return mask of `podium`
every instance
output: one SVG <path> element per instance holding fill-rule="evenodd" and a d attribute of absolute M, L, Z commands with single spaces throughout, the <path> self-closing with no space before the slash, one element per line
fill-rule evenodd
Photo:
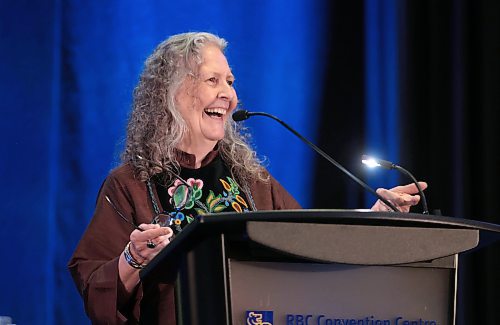
<path fill-rule="evenodd" d="M 177 324 L 256 324 L 332 325 L 336 324 L 397 325 L 429 324 L 430 325 L 455 325 L 459 254 L 486 246 L 500 238 L 500 226 L 466 219 L 407 213 L 386 213 L 363 210 L 289 210 L 285 211 L 261 211 L 242 214 L 228 213 L 201 216 L 190 224 L 141 271 L 140 276 L 145 285 L 153 283 L 175 283 Z"/>

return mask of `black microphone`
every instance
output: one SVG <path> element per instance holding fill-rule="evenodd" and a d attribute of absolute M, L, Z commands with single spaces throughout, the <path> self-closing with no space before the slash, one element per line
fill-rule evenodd
<path fill-rule="evenodd" d="M 239 110 L 235 112 L 234 112 L 232 116 L 232 118 L 235 122 L 239 122 L 247 119 L 253 114 L 249 112 L 246 110 Z"/>
<path fill-rule="evenodd" d="M 409 171 L 402 167 L 392 162 L 386 160 L 374 158 L 367 155 L 362 155 L 362 162 L 368 166 L 379 166 L 383 168 L 391 170 L 393 169 L 397 170 L 402 173 L 409 177 L 415 185 L 421 198 L 422 208 L 423 210 L 422 214 L 429 214 L 426 197 L 419 184 L 415 177 Z"/>
<path fill-rule="evenodd" d="M 276 117 L 270 114 L 263 112 L 250 112 L 246 110 L 239 110 L 233 113 L 232 117 L 235 122 L 239 122 L 247 119 L 252 116 L 265 116 L 270 118 L 278 122 L 305 143 L 329 162 L 339 169 L 353 180 L 360 185 L 366 190 L 374 195 L 385 204 L 389 207 L 395 212 L 400 212 L 391 202 L 381 196 L 372 188 L 350 172 L 339 163 L 314 144 L 308 140 L 296 131 L 283 121 Z"/>

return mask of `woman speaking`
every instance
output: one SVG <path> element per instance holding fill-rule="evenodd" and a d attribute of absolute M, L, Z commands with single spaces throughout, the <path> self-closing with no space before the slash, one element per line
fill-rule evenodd
<path fill-rule="evenodd" d="M 138 272 L 169 243 L 175 233 L 179 232 L 199 214 L 223 212 L 240 212 L 260 210 L 296 209 L 301 207 L 291 196 L 262 166 L 235 123 L 230 117 L 239 102 L 233 85 L 235 79 L 224 54 L 226 41 L 210 33 L 184 33 L 171 37 L 159 45 L 147 60 L 134 94 L 133 106 L 127 130 L 126 147 L 122 155 L 122 164 L 110 173 L 100 190 L 94 214 L 69 263 L 69 268 L 79 291 L 83 298 L 88 317 L 96 324 L 134 324 L 139 322 L 143 292 Z M 154 297 L 148 297 L 148 301 L 153 301 L 161 324 L 175 324 L 173 285 L 159 284 Z M 418 203 L 419 198 L 413 185 L 378 191 L 403 211 Z M 385 207 L 378 200 L 373 209 L 380 210 Z"/>

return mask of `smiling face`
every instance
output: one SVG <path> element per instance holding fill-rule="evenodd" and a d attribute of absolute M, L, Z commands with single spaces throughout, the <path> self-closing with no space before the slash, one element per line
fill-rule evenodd
<path fill-rule="evenodd" d="M 188 148 L 195 146 L 205 146 L 213 148 L 217 142 L 224 137 L 224 127 L 227 120 L 231 115 L 237 104 L 237 96 L 233 87 L 234 77 L 224 55 L 218 47 L 214 45 L 208 44 L 201 49 L 202 62 L 198 69 L 197 77 L 195 78 L 188 76 L 180 87 L 175 97 L 177 108 L 188 126 L 189 132 L 182 140 L 180 149 L 189 152 Z"/>

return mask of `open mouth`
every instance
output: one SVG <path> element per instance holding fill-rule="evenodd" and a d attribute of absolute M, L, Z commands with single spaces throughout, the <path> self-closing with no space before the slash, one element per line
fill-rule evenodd
<path fill-rule="evenodd" d="M 203 111 L 210 117 L 215 118 L 221 118 L 226 114 L 227 110 L 223 108 L 207 108 Z"/>

